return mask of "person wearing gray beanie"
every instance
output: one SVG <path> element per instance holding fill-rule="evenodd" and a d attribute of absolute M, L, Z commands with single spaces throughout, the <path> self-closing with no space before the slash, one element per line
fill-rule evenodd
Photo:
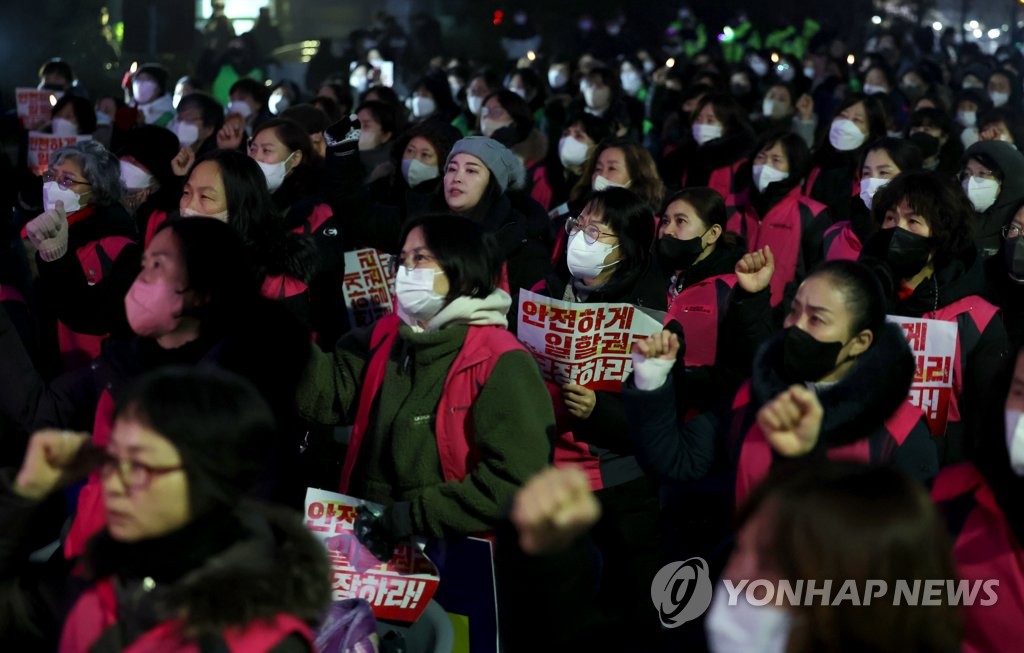
<path fill-rule="evenodd" d="M 498 184 L 502 193 L 509 189 L 518 190 L 525 186 L 526 178 L 526 172 L 522 161 L 508 148 L 496 140 L 483 136 L 470 136 L 456 142 L 445 163 L 445 170 L 456 156 L 463 153 L 476 157 L 486 166 L 492 176 Z"/>

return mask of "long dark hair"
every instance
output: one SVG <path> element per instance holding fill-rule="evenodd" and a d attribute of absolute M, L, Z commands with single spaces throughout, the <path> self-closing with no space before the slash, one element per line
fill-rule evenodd
<path fill-rule="evenodd" d="M 207 153 L 195 165 L 207 161 L 215 163 L 220 171 L 227 201 L 228 223 L 236 229 L 250 252 L 261 277 L 272 275 L 287 274 L 308 283 L 316 273 L 317 255 L 315 243 L 310 237 L 286 231 L 283 219 L 273 202 L 265 177 L 257 163 L 246 154 L 235 150 L 218 149 Z"/>
<path fill-rule="evenodd" d="M 651 260 L 651 252 L 655 236 L 654 215 L 647 201 L 628 189 L 612 187 L 592 194 L 588 201 L 593 210 L 601 210 L 603 223 L 611 228 L 619 239 L 620 262 L 615 266 L 612 277 L 605 285 L 604 293 L 614 295 L 613 288 L 627 287 L 633 279 L 647 269 Z"/>
<path fill-rule="evenodd" d="M 887 135 L 886 130 L 886 117 L 885 110 L 881 102 L 875 96 L 867 96 L 861 93 L 851 93 L 837 108 L 829 124 L 829 128 L 824 129 L 816 145 L 813 156 L 812 165 L 826 167 L 824 164 L 834 160 L 838 156 L 848 160 L 847 165 L 852 169 L 862 161 L 864 149 L 869 144 Z M 861 147 L 851 152 L 840 152 L 831 145 L 829 138 L 830 125 L 842 112 L 859 103 L 863 103 L 867 119 L 868 132 Z"/>

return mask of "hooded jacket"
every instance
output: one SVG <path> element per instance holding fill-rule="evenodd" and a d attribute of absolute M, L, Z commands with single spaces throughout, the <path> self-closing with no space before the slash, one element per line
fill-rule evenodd
<path fill-rule="evenodd" d="M 697 145 L 692 139 L 685 145 L 668 156 L 662 170 L 669 170 L 681 162 L 678 185 L 674 183 L 675 177 L 663 177 L 669 181 L 670 188 L 683 188 L 701 186 L 706 186 L 715 190 L 725 198 L 734 190 L 734 178 L 743 161 L 750 155 L 750 150 L 754 144 L 753 137 L 747 132 L 740 129 L 739 133 L 712 140 L 702 145 Z M 678 159 L 679 163 L 675 163 L 670 159 Z"/>
<path fill-rule="evenodd" d="M 979 155 L 987 159 L 986 164 L 994 164 L 1002 178 L 1001 187 L 993 205 L 984 211 L 975 214 L 974 232 L 975 240 L 982 255 L 986 258 L 998 252 L 1002 242 L 1000 229 L 1012 220 L 1014 214 L 1024 198 L 1024 155 L 1012 145 L 999 141 L 981 141 L 968 148 L 963 157 L 963 164 Z"/>
<path fill-rule="evenodd" d="M 385 518 L 392 532 L 399 536 L 415 534 L 436 537 L 457 536 L 494 529 L 515 489 L 548 463 L 555 420 L 536 364 L 530 354 L 520 348 L 508 349 L 486 362 L 493 368 L 474 396 L 442 396 L 451 388 L 465 388 L 465 384 L 449 384 L 449 375 L 472 329 L 504 328 L 511 298 L 499 289 L 486 298 L 457 297 L 422 328 L 401 324 L 393 338 L 376 340 L 374 326 L 352 331 L 341 339 L 331 355 L 315 350 L 297 392 L 300 414 L 311 421 L 333 425 L 356 417 L 361 435 L 345 459 L 346 488 L 355 496 L 390 506 Z M 465 477 L 456 479 L 448 453 L 456 448 L 455 433 L 437 431 L 447 422 L 436 414 L 442 405 L 456 407 L 466 421 L 464 432 L 474 434 Z M 375 355 L 385 343 L 391 343 L 382 366 L 374 366 Z M 382 390 L 367 396 L 363 391 L 365 386 Z"/>
<path fill-rule="evenodd" d="M 775 457 L 755 422 L 758 409 L 790 385 L 780 374 L 784 336 L 780 332 L 763 346 L 754 360 L 753 374 L 726 410 L 702 414 L 684 423 L 678 419 L 669 381 L 652 392 L 639 390 L 630 378 L 623 389 L 631 435 L 638 458 L 645 469 L 662 479 L 677 482 L 699 479 L 720 467 L 737 470 L 737 502 L 766 474 Z M 816 449 L 804 458 L 811 460 L 826 455 L 846 455 L 878 463 L 890 461 L 911 475 L 924 481 L 938 473 L 937 454 L 923 415 L 905 402 L 916 365 L 899 327 L 888 324 L 877 332 L 873 344 L 855 363 L 841 380 L 833 384 L 819 384 L 814 387 L 824 410 L 820 436 Z"/>

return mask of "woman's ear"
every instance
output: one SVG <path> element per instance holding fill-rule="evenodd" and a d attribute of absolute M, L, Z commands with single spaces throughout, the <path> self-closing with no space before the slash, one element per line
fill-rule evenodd
<path fill-rule="evenodd" d="M 856 358 L 868 350 L 873 342 L 873 332 L 868 329 L 864 329 L 852 339 L 849 354 L 849 358 Z"/>
<path fill-rule="evenodd" d="M 721 225 L 715 223 L 707 232 L 705 236 L 705 246 L 709 246 L 716 243 L 723 233 L 723 229 Z"/>
<path fill-rule="evenodd" d="M 292 155 L 292 162 L 289 170 L 295 169 L 297 167 L 301 164 L 303 157 L 303 152 L 300 150 L 296 150 Z"/>

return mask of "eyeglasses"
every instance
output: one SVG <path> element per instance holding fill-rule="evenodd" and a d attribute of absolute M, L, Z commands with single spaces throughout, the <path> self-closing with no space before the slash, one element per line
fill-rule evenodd
<path fill-rule="evenodd" d="M 975 176 L 981 179 L 992 180 L 996 180 L 995 175 L 990 171 L 980 171 L 975 174 L 968 170 L 964 169 L 958 174 L 959 181 L 963 182 Z"/>
<path fill-rule="evenodd" d="M 432 255 L 424 253 L 420 251 L 414 251 L 408 256 L 404 257 L 400 255 L 393 256 L 391 259 L 391 267 L 392 273 L 397 273 L 399 267 L 404 267 L 409 270 L 413 270 L 422 267 L 426 264 L 431 263 L 436 263 L 437 259 Z"/>
<path fill-rule="evenodd" d="M 53 170 L 48 170 L 43 174 L 42 178 L 44 182 L 51 182 L 55 181 L 61 189 L 67 190 L 73 185 L 77 184 L 79 185 L 90 186 L 92 185 L 85 181 L 76 180 L 66 173 L 59 177 Z"/>
<path fill-rule="evenodd" d="M 137 461 L 120 459 L 106 452 L 100 468 L 102 477 L 105 478 L 115 471 L 125 487 L 131 490 L 140 490 L 149 486 L 153 478 L 184 469 L 182 465 L 168 466 L 153 466 Z"/>
<path fill-rule="evenodd" d="M 565 227 L 566 233 L 570 235 L 582 230 L 585 241 L 588 245 L 592 245 L 597 242 L 601 236 L 616 236 L 613 233 L 601 231 L 596 224 L 589 224 L 584 227 L 580 225 L 580 216 L 566 220 Z"/>
<path fill-rule="evenodd" d="M 1014 224 L 1010 224 L 1002 227 L 1001 230 L 1002 236 L 1006 239 L 1013 239 L 1019 237 L 1024 233 L 1024 229 Z"/>

